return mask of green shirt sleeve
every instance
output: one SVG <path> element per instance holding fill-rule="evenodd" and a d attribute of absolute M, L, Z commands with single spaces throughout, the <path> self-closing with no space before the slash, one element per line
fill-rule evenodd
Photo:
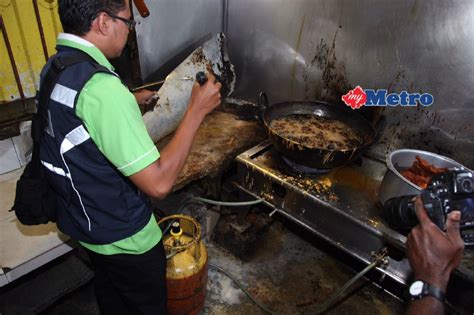
<path fill-rule="evenodd" d="M 97 73 L 86 84 L 80 94 L 76 106 L 76 114 L 84 123 L 92 139 L 107 159 L 125 176 L 130 176 L 142 170 L 159 158 L 159 152 L 148 134 L 135 98 L 121 82 L 119 78 L 109 74 Z"/>

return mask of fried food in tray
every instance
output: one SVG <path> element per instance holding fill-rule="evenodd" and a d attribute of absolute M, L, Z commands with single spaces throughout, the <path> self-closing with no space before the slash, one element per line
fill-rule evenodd
<path fill-rule="evenodd" d="M 427 186 L 433 176 L 437 174 L 444 173 L 447 171 L 447 168 L 443 168 L 437 167 L 429 163 L 417 155 L 415 160 L 412 166 L 401 173 L 406 179 L 423 189 L 427 188 Z"/>

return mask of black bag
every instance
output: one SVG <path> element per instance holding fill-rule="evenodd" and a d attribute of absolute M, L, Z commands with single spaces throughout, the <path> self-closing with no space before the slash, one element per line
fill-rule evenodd
<path fill-rule="evenodd" d="M 47 224 L 49 221 L 56 222 L 56 195 L 45 178 L 41 165 L 40 165 L 38 170 L 35 162 L 31 161 L 26 167 L 23 173 L 17 183 L 15 200 L 12 209 L 21 223 L 25 225 Z"/>
<path fill-rule="evenodd" d="M 95 64 L 94 60 L 86 54 L 79 51 L 67 56 L 58 56 L 53 59 L 50 67 L 43 81 L 42 88 L 40 89 L 37 113 L 34 114 L 32 121 L 31 135 L 33 140 L 33 151 L 31 160 L 27 165 L 23 173 L 17 182 L 15 199 L 11 211 L 15 211 L 16 216 L 21 223 L 25 225 L 32 225 L 45 224 L 51 221 L 56 223 L 56 201 L 57 195 L 50 185 L 45 176 L 45 170 L 40 161 L 40 145 L 44 132 L 47 121 L 47 106 L 49 98 L 61 72 L 67 67 L 73 64 L 86 61 L 90 61 Z"/>

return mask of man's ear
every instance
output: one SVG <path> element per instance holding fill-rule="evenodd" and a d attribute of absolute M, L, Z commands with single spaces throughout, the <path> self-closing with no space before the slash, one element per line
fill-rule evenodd
<path fill-rule="evenodd" d="M 101 12 L 93 22 L 92 24 L 92 28 L 99 32 L 103 35 L 107 35 L 110 29 L 112 20 L 110 16 L 106 13 L 105 12 Z"/>

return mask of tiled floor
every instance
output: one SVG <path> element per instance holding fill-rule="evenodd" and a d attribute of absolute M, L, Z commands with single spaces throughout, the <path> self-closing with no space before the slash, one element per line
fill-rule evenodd
<path fill-rule="evenodd" d="M 52 223 L 33 226 L 26 226 L 21 224 L 17 219 L 14 213 L 9 211 L 12 207 L 15 195 L 16 182 L 24 170 L 22 168 L 0 175 L 0 287 L 37 268 L 55 258 L 70 250 L 72 248 L 65 243 L 69 238 L 63 234 L 58 232 L 56 225 Z"/>

